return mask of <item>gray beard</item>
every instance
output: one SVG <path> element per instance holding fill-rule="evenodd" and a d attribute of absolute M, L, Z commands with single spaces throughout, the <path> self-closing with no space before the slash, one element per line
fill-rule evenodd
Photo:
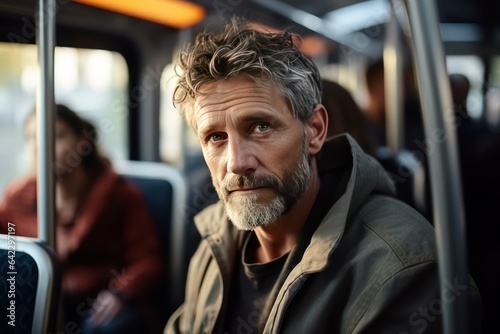
<path fill-rule="evenodd" d="M 297 165 L 292 167 L 291 172 L 286 173 L 282 182 L 273 176 L 273 188 L 276 193 L 275 197 L 268 203 L 263 203 L 259 201 L 259 194 L 253 194 L 231 198 L 228 193 L 224 196 L 218 195 L 223 199 L 228 216 L 235 227 L 241 230 L 252 230 L 262 226 L 267 226 L 274 223 L 291 209 L 300 199 L 310 184 L 312 176 L 306 144 L 304 143 L 300 159 Z"/>
<path fill-rule="evenodd" d="M 241 230 L 252 230 L 260 226 L 267 226 L 278 220 L 288 209 L 282 196 L 277 195 L 269 204 L 265 204 L 259 203 L 258 196 L 257 194 L 253 194 L 242 197 L 235 203 L 232 201 L 225 203 L 226 211 L 231 221 L 235 227 Z"/>

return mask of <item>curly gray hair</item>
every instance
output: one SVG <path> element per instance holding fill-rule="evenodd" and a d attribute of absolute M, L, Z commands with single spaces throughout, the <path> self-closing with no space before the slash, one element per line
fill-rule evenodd
<path fill-rule="evenodd" d="M 288 102 L 292 110 L 293 115 L 304 123 L 309 119 L 316 105 L 321 102 L 321 82 L 318 69 L 312 61 L 300 52 L 294 42 L 294 35 L 287 31 L 276 33 L 266 33 L 250 28 L 246 21 L 240 18 L 233 18 L 220 34 L 206 33 L 200 33 L 193 44 L 181 51 L 176 66 L 181 70 L 178 74 L 179 78 L 174 94 L 174 105 L 179 107 L 181 112 L 186 118 L 192 127 L 197 129 L 193 117 L 192 107 L 202 85 L 219 80 L 245 75 L 259 82 L 270 78 L 275 82 L 282 95 Z"/>

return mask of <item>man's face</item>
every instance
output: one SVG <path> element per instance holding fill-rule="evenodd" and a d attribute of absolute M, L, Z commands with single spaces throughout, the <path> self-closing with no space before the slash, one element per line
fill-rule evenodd
<path fill-rule="evenodd" d="M 204 156 L 211 173 L 213 182 L 219 196 L 224 201 L 229 218 L 237 228 L 248 230 L 273 223 L 294 206 L 310 184 L 311 172 L 308 160 L 309 153 L 303 124 L 293 116 L 285 100 L 271 82 L 261 85 L 244 76 L 206 84 L 202 88 L 203 95 L 197 98 L 194 109 L 197 134 L 202 146 Z"/>

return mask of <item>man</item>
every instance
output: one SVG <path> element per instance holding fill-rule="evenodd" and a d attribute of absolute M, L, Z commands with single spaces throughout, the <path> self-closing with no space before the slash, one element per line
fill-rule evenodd
<path fill-rule="evenodd" d="M 221 200 L 198 215 L 195 222 L 203 239 L 190 264 L 185 301 L 168 322 L 165 333 L 401 333 L 440 332 L 439 284 L 432 228 L 418 213 L 392 197 L 393 185 L 378 163 L 364 153 L 350 136 L 343 135 L 325 143 L 328 118 L 321 101 L 320 77 L 316 66 L 300 53 L 289 33 L 267 34 L 252 30 L 242 20 L 234 19 L 221 34 L 199 34 L 193 47 L 182 52 L 179 63 L 182 70 L 174 98 L 198 137 L 216 189 Z M 477 291 L 466 285 L 455 298 Z"/>

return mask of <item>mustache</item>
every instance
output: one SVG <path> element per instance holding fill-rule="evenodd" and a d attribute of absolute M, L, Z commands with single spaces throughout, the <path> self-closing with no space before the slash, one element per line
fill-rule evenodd
<path fill-rule="evenodd" d="M 220 186 L 223 193 L 226 197 L 233 191 L 239 189 L 259 188 L 263 187 L 267 187 L 277 189 L 282 189 L 283 185 L 280 179 L 274 176 L 270 175 L 249 173 L 250 174 L 237 175 L 231 176 L 223 179 Z"/>

